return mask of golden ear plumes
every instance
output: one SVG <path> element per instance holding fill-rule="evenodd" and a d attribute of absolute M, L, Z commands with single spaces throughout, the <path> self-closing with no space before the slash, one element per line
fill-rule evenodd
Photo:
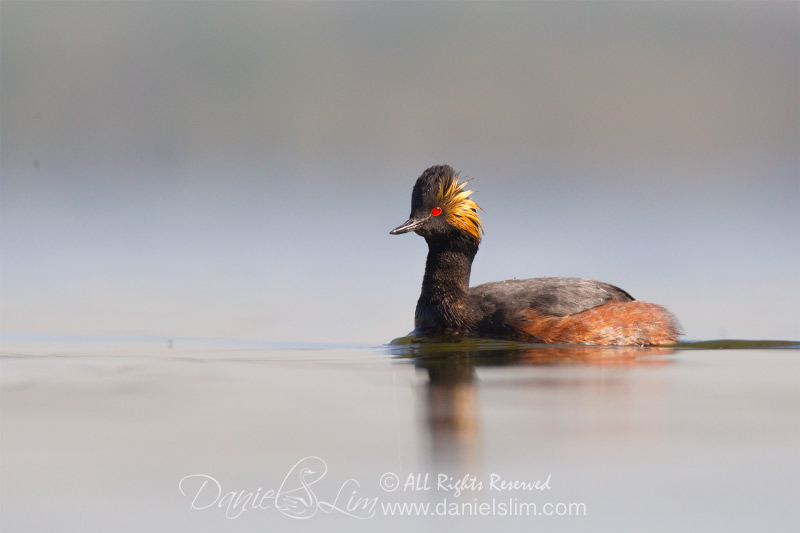
<path fill-rule="evenodd" d="M 458 183 L 458 174 L 450 180 L 443 182 L 437 195 L 437 204 L 444 211 L 446 220 L 455 227 L 471 236 L 479 243 L 481 239 L 481 234 L 485 231 L 476 210 L 481 209 L 470 197 L 473 191 L 464 189 L 467 182 Z"/>

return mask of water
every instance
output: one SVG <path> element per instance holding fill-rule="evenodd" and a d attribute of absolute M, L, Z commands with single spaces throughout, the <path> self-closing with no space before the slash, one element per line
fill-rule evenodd
<path fill-rule="evenodd" d="M 685 343 L 673 348 L 522 347 L 505 343 L 370 346 L 288 345 L 98 339 L 6 339 L 2 348 L 2 531 L 373 531 L 438 530 L 451 527 L 480 532 L 495 526 L 510 530 L 545 528 L 549 531 L 702 530 L 707 531 L 788 531 L 797 529 L 800 464 L 800 343 L 725 341 Z M 410 516 L 391 516 L 393 504 L 414 504 Z"/>

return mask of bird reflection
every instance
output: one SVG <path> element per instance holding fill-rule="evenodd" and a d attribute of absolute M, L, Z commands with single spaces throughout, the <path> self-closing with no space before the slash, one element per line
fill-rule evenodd
<path fill-rule="evenodd" d="M 461 462 L 457 456 L 462 454 L 471 455 L 478 440 L 478 427 L 475 409 L 475 363 L 468 354 L 460 354 L 451 357 L 443 358 L 421 358 L 416 361 L 417 367 L 426 370 L 429 378 L 426 388 L 426 398 L 423 409 L 428 432 L 431 438 L 433 459 L 439 463 L 449 462 L 449 458 Z"/>
<path fill-rule="evenodd" d="M 650 367 L 666 365 L 672 360 L 667 356 L 675 352 L 672 348 L 529 345 L 525 346 L 490 343 L 415 343 L 393 346 L 393 354 L 412 359 L 416 367 L 427 374 L 421 405 L 421 421 L 430 439 L 430 459 L 432 465 L 447 466 L 457 471 L 478 471 L 481 463 L 480 448 L 482 438 L 477 397 L 480 389 L 479 368 L 496 367 L 568 366 L 617 367 Z M 598 386 L 598 377 L 569 376 L 562 373 L 544 376 L 525 372 L 515 384 L 527 387 L 589 388 Z"/>

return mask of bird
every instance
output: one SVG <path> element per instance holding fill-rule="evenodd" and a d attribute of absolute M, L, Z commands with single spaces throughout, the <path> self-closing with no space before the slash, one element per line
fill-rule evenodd
<path fill-rule="evenodd" d="M 469 287 L 471 267 L 484 233 L 483 224 L 478 214 L 479 207 L 472 198 L 473 191 L 466 189 L 466 181 L 459 182 L 459 175 L 450 165 L 435 165 L 424 171 L 413 187 L 409 220 L 389 232 L 393 235 L 415 232 L 427 241 L 428 251 L 420 296 L 416 306 L 413 336 L 421 339 L 480 338 L 521 341 L 526 343 L 637 346 L 674 344 L 682 333 L 677 319 L 664 307 L 634 299 L 628 292 L 614 285 L 588 279 L 569 277 L 547 277 L 505 280 Z"/>
<path fill-rule="evenodd" d="M 279 493 L 279 497 L 275 498 L 278 503 L 277 509 L 287 516 L 294 518 L 308 518 L 316 514 L 319 506 L 318 498 L 309 486 L 318 481 L 324 474 L 314 479 L 309 483 L 306 479 L 317 473 L 306 466 L 299 471 L 299 479 L 302 486 L 302 490 L 307 497 L 297 496 L 291 494 L 301 490 L 300 488 L 283 492 L 283 484 Z M 289 475 L 284 480 L 285 484 L 289 477 Z"/>

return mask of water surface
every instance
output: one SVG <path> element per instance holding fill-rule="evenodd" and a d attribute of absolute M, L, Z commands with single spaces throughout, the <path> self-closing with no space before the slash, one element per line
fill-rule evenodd
<path fill-rule="evenodd" d="M 437 530 L 447 526 L 482 532 L 489 526 L 518 530 L 540 527 L 556 531 L 636 530 L 787 531 L 797 527 L 800 465 L 800 343 L 732 341 L 685 343 L 673 348 L 622 348 L 531 346 L 491 343 L 372 346 L 282 345 L 172 341 L 7 339 L 2 348 L 2 531 L 178 531 Z M 414 516 L 392 516 L 397 504 L 415 504 L 405 509 Z"/>

